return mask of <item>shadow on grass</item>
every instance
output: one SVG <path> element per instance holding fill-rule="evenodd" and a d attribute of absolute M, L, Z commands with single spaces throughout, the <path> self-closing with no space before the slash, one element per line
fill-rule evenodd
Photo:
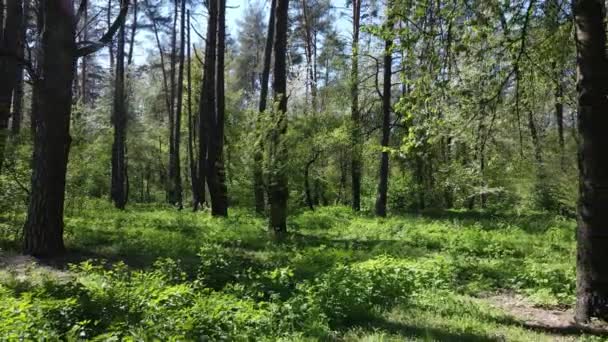
<path fill-rule="evenodd" d="M 369 332 L 380 331 L 399 336 L 406 340 L 415 337 L 427 340 L 450 341 L 490 342 L 499 341 L 504 341 L 504 339 L 496 337 L 491 337 L 484 335 L 472 333 L 461 333 L 451 332 L 444 329 L 434 327 L 390 321 L 382 318 L 377 317 L 362 328 L 369 329 Z"/>
<path fill-rule="evenodd" d="M 565 336 L 574 336 L 589 335 L 599 337 L 608 338 L 608 330 L 605 328 L 598 328 L 594 327 L 575 324 L 564 326 L 549 326 L 540 324 L 536 324 L 521 322 L 521 326 L 527 329 L 548 334 L 558 335 Z"/>
<path fill-rule="evenodd" d="M 502 229 L 506 226 L 515 226 L 530 234 L 540 234 L 544 233 L 555 224 L 556 214 L 547 212 L 532 212 L 521 214 L 510 212 L 472 211 L 442 210 L 428 210 L 420 212 L 408 214 L 417 216 L 426 219 L 444 221 L 448 225 L 456 223 L 464 225 L 478 225 L 481 229 L 490 231 Z"/>

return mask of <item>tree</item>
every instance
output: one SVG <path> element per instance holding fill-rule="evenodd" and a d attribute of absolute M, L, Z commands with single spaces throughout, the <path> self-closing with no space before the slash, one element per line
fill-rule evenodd
<path fill-rule="evenodd" d="M 170 145 L 169 152 L 168 189 L 167 193 L 169 202 L 181 209 L 182 207 L 182 191 L 181 178 L 180 155 L 180 145 L 181 117 L 177 117 L 181 114 L 181 108 L 178 108 L 177 102 L 181 103 L 181 99 L 176 98 L 183 92 L 177 90 L 182 86 L 176 79 L 178 71 L 177 40 L 177 25 L 179 14 L 179 6 L 180 0 L 174 0 L 174 10 L 173 27 L 171 33 L 170 77 L 170 94 L 169 129 L 170 133 L 169 135 Z M 182 74 L 182 84 L 183 82 L 183 67 L 181 62 L 179 68 Z M 179 58 L 183 60 L 183 49 L 181 49 Z M 185 26 L 184 22 L 183 13 L 181 22 L 181 26 Z"/>
<path fill-rule="evenodd" d="M 269 189 L 270 218 L 269 227 L 274 233 L 277 238 L 281 238 L 286 232 L 288 189 L 288 180 L 286 171 L 287 157 L 287 150 L 285 142 L 285 135 L 287 131 L 287 72 L 286 63 L 287 41 L 288 15 L 289 0 L 276 0 L 275 16 L 275 36 L 273 50 L 274 58 L 273 81 L 274 100 L 276 108 L 273 112 L 272 122 L 273 126 L 270 134 L 269 159 L 270 164 Z"/>
<path fill-rule="evenodd" d="M 41 77 L 35 80 L 35 88 L 38 88 L 38 95 L 33 99 L 40 102 L 35 106 L 40 111 L 37 115 L 32 167 L 31 188 L 27 217 L 24 227 L 24 253 L 41 257 L 50 257 L 62 253 L 64 249 L 63 236 L 63 215 L 67 164 L 71 138 L 69 133 L 72 102 L 73 82 L 77 58 L 94 53 L 108 44 L 122 24 L 128 9 L 128 2 L 124 2 L 118 17 L 105 34 L 96 42 L 77 48 L 76 41 L 74 9 L 69 1 L 50 1 L 39 3 L 38 13 L 42 16 L 45 29 L 42 36 L 42 54 Z"/>
<path fill-rule="evenodd" d="M 352 207 L 354 211 L 360 211 L 361 191 L 362 154 L 361 120 L 359 106 L 359 39 L 360 27 L 361 5 L 361 0 L 352 0 L 353 14 L 353 32 L 350 81 L 351 102 L 351 119 L 352 123 L 351 136 L 352 141 L 351 162 Z"/>
<path fill-rule="evenodd" d="M 199 132 L 198 181 L 200 186 L 199 199 L 203 205 L 207 176 L 209 173 L 208 156 L 211 125 L 211 120 L 216 116 L 217 110 L 215 94 L 216 62 L 216 56 L 218 19 L 217 14 L 218 10 L 216 1 L 208 1 L 208 15 L 203 75 L 199 105 L 199 123 L 198 134 Z"/>
<path fill-rule="evenodd" d="M 225 68 L 225 21 L 226 0 L 218 0 L 217 40 L 216 63 L 215 95 L 216 99 L 216 115 L 211 121 L 210 139 L 207 165 L 208 165 L 208 171 L 207 178 L 212 205 L 212 215 L 217 216 L 227 216 L 228 202 L 224 158 L 224 135 L 225 113 L 225 80 L 224 76 Z"/>
<path fill-rule="evenodd" d="M 268 25 L 268 30 L 265 44 L 263 66 L 261 81 L 260 97 L 258 111 L 258 130 L 261 130 L 260 124 L 261 120 L 261 116 L 267 110 L 268 89 L 274 37 L 275 22 L 276 0 L 272 0 L 271 3 Z M 265 210 L 265 188 L 263 170 L 263 161 L 264 137 L 260 136 L 255 147 L 254 156 L 254 190 L 255 206 L 257 214 L 263 214 Z"/>
<path fill-rule="evenodd" d="M 21 34 L 23 11 L 21 0 L 10 0 L 6 2 L 6 19 L 1 21 L 0 24 L 3 28 L 3 36 L 0 37 L 0 79 L 3 79 L 0 83 L 0 172 L 3 164 L 9 130 L 9 120 L 11 116 L 11 108 L 13 92 L 18 78 L 18 65 L 20 62 L 18 56 L 22 55 L 19 51 L 19 42 Z"/>
<path fill-rule="evenodd" d="M 118 34 L 118 41 L 116 53 L 116 60 L 112 122 L 114 129 L 114 139 L 112 147 L 112 167 L 111 198 L 116 208 L 121 209 L 125 208 L 127 201 L 127 181 L 126 148 L 127 116 L 125 90 L 125 27 L 123 18 Z M 123 3 L 130 0 L 122 0 L 121 6 L 127 6 Z"/>
<path fill-rule="evenodd" d="M 176 88 L 176 105 L 173 106 L 173 119 L 170 120 L 172 131 L 170 135 L 172 138 L 172 146 L 169 161 L 169 178 L 170 188 L 169 195 L 171 203 L 176 205 L 181 209 L 183 205 L 180 154 L 181 134 L 182 101 L 183 89 L 185 54 L 185 32 L 186 0 L 181 0 L 180 42 L 179 52 L 178 71 Z M 177 11 L 175 15 L 177 16 Z"/>
<path fill-rule="evenodd" d="M 383 80 L 382 107 L 382 132 L 381 147 L 383 148 L 381 155 L 379 173 L 378 193 L 375 208 L 376 215 L 382 217 L 386 216 L 387 197 L 388 189 L 389 165 L 389 154 L 388 149 L 391 129 L 390 125 L 391 107 L 392 69 L 392 47 L 393 43 L 391 38 L 386 38 L 385 43 L 384 57 Z M 392 28 L 390 15 L 390 2 L 387 11 L 387 22 L 385 35 L 389 35 Z"/>
<path fill-rule="evenodd" d="M 197 211 L 200 200 L 200 186 L 198 177 L 196 157 L 195 158 L 196 135 L 194 124 L 195 119 L 192 113 L 192 67 L 191 44 L 191 39 L 190 12 L 188 9 L 187 14 L 187 60 L 188 61 L 187 68 L 187 104 L 188 126 L 188 149 L 189 165 L 191 181 L 192 203 L 193 211 Z"/>
<path fill-rule="evenodd" d="M 577 302 L 575 316 L 578 321 L 584 322 L 593 317 L 608 319 L 608 248 L 608 237 L 605 226 L 608 221 L 608 157 L 604 151 L 608 143 L 608 137 L 605 133 L 608 128 L 608 103 L 606 83 L 608 82 L 608 59 L 606 55 L 605 10 L 604 1 L 594 0 L 574 0 L 572 6 L 576 28 L 576 38 L 578 77 L 577 83 L 578 95 L 578 130 L 580 134 L 579 165 L 580 193 L 577 238 L 578 245 L 577 258 Z"/>

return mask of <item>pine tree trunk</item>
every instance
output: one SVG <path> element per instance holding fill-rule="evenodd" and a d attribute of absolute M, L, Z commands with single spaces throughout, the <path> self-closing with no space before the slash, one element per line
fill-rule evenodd
<path fill-rule="evenodd" d="M 261 83 L 258 124 L 258 131 L 262 130 L 261 126 L 261 115 L 266 111 L 268 94 L 268 87 L 270 72 L 274 34 L 276 0 L 272 0 L 271 3 L 269 21 L 264 53 L 263 69 Z M 264 214 L 266 203 L 265 200 L 265 191 L 263 163 L 264 137 L 260 136 L 255 147 L 254 158 L 254 188 L 255 206 L 257 214 Z"/>
<path fill-rule="evenodd" d="M 125 46 L 125 26 L 121 25 L 118 34 L 118 40 L 116 56 L 115 85 L 113 105 L 112 122 L 114 129 L 114 139 L 112 147 L 112 169 L 111 198 L 116 208 L 120 209 L 124 209 L 127 201 L 126 170 L 126 131 L 127 121 L 125 91 L 125 77 L 124 62 L 125 58 L 124 54 Z M 121 0 L 125 2 L 130 0 Z"/>
<path fill-rule="evenodd" d="M 383 83 L 383 90 L 382 107 L 383 113 L 382 134 L 381 145 L 384 150 L 389 146 L 390 132 L 391 95 L 392 57 L 391 52 L 392 44 L 392 40 L 385 40 Z M 379 176 L 378 193 L 375 208 L 376 216 L 385 217 L 387 213 L 386 207 L 387 207 L 388 180 L 389 172 L 389 156 L 388 151 L 383 150 L 381 153 Z"/>
<path fill-rule="evenodd" d="M 88 104 L 88 89 L 87 85 L 88 79 L 88 56 L 83 56 L 81 63 L 81 68 L 80 101 L 84 104 Z M 89 31 L 87 27 L 89 19 L 88 18 L 88 0 L 83 0 L 84 4 L 82 26 L 83 34 L 82 38 L 84 42 L 88 41 L 88 31 Z"/>
<path fill-rule="evenodd" d="M 287 163 L 287 148 L 284 140 L 287 130 L 287 78 L 286 59 L 289 0 L 277 0 L 275 12 L 275 35 L 273 51 L 274 55 L 274 66 L 273 79 L 274 101 L 278 104 L 276 112 L 273 112 L 273 126 L 270 138 L 269 159 L 271 165 L 269 187 L 270 218 L 269 225 L 270 230 L 274 232 L 276 238 L 282 238 L 286 232 L 288 189 L 288 180 L 285 167 Z"/>
<path fill-rule="evenodd" d="M 181 208 L 181 200 L 179 194 L 178 188 L 180 188 L 180 184 L 178 184 L 178 178 L 180 178 L 178 166 L 178 153 L 176 150 L 176 116 L 177 111 L 176 104 L 176 92 L 177 88 L 176 84 L 177 62 L 177 26 L 178 18 L 179 0 L 173 0 L 174 4 L 173 15 L 173 24 L 171 34 L 171 52 L 170 56 L 169 87 L 169 115 L 168 119 L 169 127 L 169 155 L 168 172 L 167 197 L 170 204 Z"/>
<path fill-rule="evenodd" d="M 185 0 L 181 0 L 180 42 L 179 65 L 176 87 L 176 104 L 173 110 L 174 115 L 172 136 L 173 140 L 172 145 L 172 152 L 170 156 L 169 170 L 170 178 L 170 197 L 171 203 L 182 209 L 183 205 L 183 200 L 181 174 L 180 150 L 181 136 L 182 97 L 183 93 L 184 66 L 185 34 Z"/>
<path fill-rule="evenodd" d="M 19 56 L 19 38 L 21 30 L 22 20 L 22 4 L 20 0 L 8 0 L 5 7 L 4 36 L 1 42 L 0 50 L 5 51 L 8 56 L 0 57 L 0 156 L 0 173 L 7 148 L 7 140 L 9 133 L 9 120 L 11 116 L 11 109 L 12 97 L 18 74 L 18 64 L 16 56 Z"/>
<path fill-rule="evenodd" d="M 208 2 L 208 16 L 205 55 L 205 62 L 203 68 L 204 73 L 203 75 L 202 86 L 199 104 L 199 156 L 198 179 L 200 185 L 201 205 L 205 199 L 205 186 L 207 179 L 211 167 L 208 163 L 210 153 L 212 149 L 211 142 L 214 131 L 214 122 L 217 114 L 216 95 L 215 89 L 216 71 L 216 64 L 218 16 L 217 0 Z"/>
<path fill-rule="evenodd" d="M 192 65 L 190 30 L 190 12 L 188 9 L 187 14 L 187 58 L 188 62 L 187 67 L 187 97 L 188 119 L 188 143 L 189 163 L 191 183 L 192 201 L 193 211 L 197 211 L 200 203 L 200 187 L 198 178 L 195 154 L 195 149 L 196 143 L 195 138 L 196 134 L 194 126 L 194 119 L 192 113 L 192 72 L 191 63 Z"/>
<path fill-rule="evenodd" d="M 595 0 L 577 0 L 572 3 L 575 18 L 578 73 L 577 87 L 578 91 L 578 129 L 580 134 L 579 163 L 580 191 L 578 227 L 577 234 L 578 249 L 577 254 L 577 301 L 575 318 L 583 323 L 593 317 L 608 319 L 608 247 L 608 232 L 605 227 L 608 222 L 608 156 L 605 151 L 608 144 L 608 112 L 608 101 L 606 87 L 608 80 L 608 61 L 606 53 L 605 10 L 603 1 Z"/>
<path fill-rule="evenodd" d="M 75 69 L 75 29 L 73 23 L 74 17 L 73 8 L 69 1 L 48 1 L 39 12 L 44 17 L 45 25 L 42 40 L 43 52 L 42 77 L 39 81 L 40 91 L 39 95 L 40 109 L 45 112 L 38 117 L 34 146 L 31 191 L 27 218 L 24 228 L 24 253 L 42 257 L 54 256 L 64 251 L 63 237 L 63 216 L 66 173 L 70 143 L 69 129 L 72 100 L 72 85 Z"/>
<path fill-rule="evenodd" d="M 13 100 L 12 98 L 13 105 L 11 125 L 11 131 L 13 135 L 18 135 L 20 132 L 22 123 L 23 115 L 24 79 L 24 65 L 21 63 L 17 63 L 17 74 L 15 87 L 13 93 Z M 19 8 L 21 11 L 20 15 L 21 17 L 19 28 L 18 42 L 17 47 L 17 53 L 19 58 L 22 59 L 25 57 L 26 36 L 28 9 L 28 0 L 20 0 L 21 4 Z"/>
<path fill-rule="evenodd" d="M 226 4 L 225 0 L 218 0 L 217 40 L 215 82 L 216 116 L 211 121 L 211 129 L 209 133 L 208 158 L 207 163 L 208 168 L 207 177 L 213 216 L 227 216 L 228 203 L 223 151 L 224 141 L 224 118 L 225 114 L 224 81 L 224 62 L 225 40 L 225 10 Z"/>
<path fill-rule="evenodd" d="M 352 129 L 351 134 L 352 144 L 351 167 L 352 207 L 355 212 L 360 210 L 361 185 L 362 165 L 362 153 L 363 143 L 361 133 L 361 127 L 359 105 L 359 79 L 358 75 L 359 53 L 359 40 L 360 22 L 361 0 L 353 0 L 352 4 L 353 8 L 353 35 L 351 65 L 350 83 L 351 99 L 351 113 Z"/>

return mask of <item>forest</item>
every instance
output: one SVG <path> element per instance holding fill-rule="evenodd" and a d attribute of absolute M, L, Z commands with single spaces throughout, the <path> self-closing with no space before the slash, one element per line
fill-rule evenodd
<path fill-rule="evenodd" d="M 607 1 L 597 0 L 0 0 L 0 341 L 608 341 L 608 96 Z"/>

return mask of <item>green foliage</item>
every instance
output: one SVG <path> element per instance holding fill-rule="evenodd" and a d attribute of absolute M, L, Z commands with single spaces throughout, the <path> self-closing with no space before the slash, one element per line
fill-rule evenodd
<path fill-rule="evenodd" d="M 172 340 L 324 340 L 344 336 L 373 336 L 384 330 L 383 317 L 393 317 L 410 325 L 433 326 L 440 317 L 456 336 L 466 336 L 463 325 L 488 336 L 501 325 L 495 319 L 508 319 L 469 298 L 500 291 L 512 291 L 527 297 L 536 304 L 547 306 L 570 306 L 574 298 L 574 241 L 571 220 L 540 213 L 506 216 L 455 211 L 430 213 L 425 216 L 397 216 L 381 220 L 354 215 L 346 207 L 321 207 L 314 212 L 304 212 L 292 218 L 296 232 L 279 244 L 268 242 L 264 221 L 243 210 L 233 210 L 229 219 L 214 219 L 206 214 L 181 212 L 151 206 L 119 212 L 100 201 L 87 201 L 67 218 L 67 244 L 70 249 L 84 251 L 103 259 L 78 262 L 64 271 L 41 265 L 21 266 L 8 264 L 0 268 L 0 335 L 9 339 Z M 519 340 L 537 340 L 525 330 L 508 328 L 508 335 Z M 415 328 L 402 336 L 425 338 Z M 2 241 L 13 239 L 10 234 L 2 234 Z M 432 336 L 441 339 L 438 331 L 431 331 Z M 108 262 L 119 258 L 126 262 Z M 465 322 L 458 317 L 470 317 Z"/>

